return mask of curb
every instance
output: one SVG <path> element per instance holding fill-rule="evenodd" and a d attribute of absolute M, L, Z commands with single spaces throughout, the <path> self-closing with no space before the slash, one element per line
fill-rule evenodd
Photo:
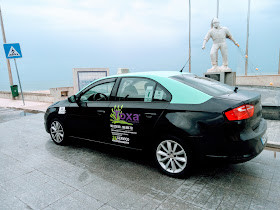
<path fill-rule="evenodd" d="M 262 108 L 262 114 L 265 119 L 274 120 L 280 120 L 280 106 L 267 106 L 263 105 Z"/>
<path fill-rule="evenodd" d="M 45 111 L 36 110 L 32 109 L 19 108 L 15 107 L 4 107 L 2 108 L 7 108 L 12 109 L 24 111 L 36 114 L 37 113 L 45 113 Z"/>

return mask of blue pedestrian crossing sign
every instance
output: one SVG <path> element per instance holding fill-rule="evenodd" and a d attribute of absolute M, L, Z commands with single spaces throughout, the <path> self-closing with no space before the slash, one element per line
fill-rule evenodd
<path fill-rule="evenodd" d="M 9 59 L 21 58 L 22 56 L 22 55 L 19 43 L 12 43 L 8 44 L 4 44 L 3 47 L 4 45 L 4 49 L 6 56 L 6 58 Z"/>

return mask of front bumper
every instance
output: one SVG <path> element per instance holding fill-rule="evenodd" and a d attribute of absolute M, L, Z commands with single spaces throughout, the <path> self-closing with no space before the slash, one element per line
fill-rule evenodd
<path fill-rule="evenodd" d="M 50 108 L 48 108 L 45 113 L 44 116 L 44 125 L 46 132 L 50 133 L 48 132 L 50 132 L 48 126 L 49 121 L 48 121 L 50 113 Z"/>

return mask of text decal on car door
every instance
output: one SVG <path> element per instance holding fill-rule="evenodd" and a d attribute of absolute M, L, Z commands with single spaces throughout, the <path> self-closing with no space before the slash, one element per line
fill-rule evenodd
<path fill-rule="evenodd" d="M 121 107 L 117 106 L 115 106 L 111 109 L 112 113 L 111 112 L 110 118 L 111 124 L 110 124 L 112 136 L 112 141 L 118 143 L 129 144 L 130 138 L 128 137 L 132 134 L 138 134 L 135 132 L 133 132 L 133 125 L 139 123 L 139 118 L 140 114 L 124 113 L 122 112 L 123 104 Z"/>

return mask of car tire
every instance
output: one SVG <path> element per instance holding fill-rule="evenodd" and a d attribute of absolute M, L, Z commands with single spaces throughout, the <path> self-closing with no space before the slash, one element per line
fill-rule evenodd
<path fill-rule="evenodd" d="M 190 147 L 189 147 L 179 139 L 172 137 L 169 136 L 164 138 L 159 142 L 155 148 L 155 158 L 158 166 L 161 170 L 164 173 L 172 177 L 182 177 L 188 175 L 190 171 L 193 159 L 192 157 L 192 153 Z"/>
<path fill-rule="evenodd" d="M 61 120 L 57 119 L 59 118 L 55 118 L 51 120 L 49 128 L 50 134 L 51 137 L 55 144 L 60 145 L 65 145 L 67 142 L 67 138 L 64 125 Z"/>

